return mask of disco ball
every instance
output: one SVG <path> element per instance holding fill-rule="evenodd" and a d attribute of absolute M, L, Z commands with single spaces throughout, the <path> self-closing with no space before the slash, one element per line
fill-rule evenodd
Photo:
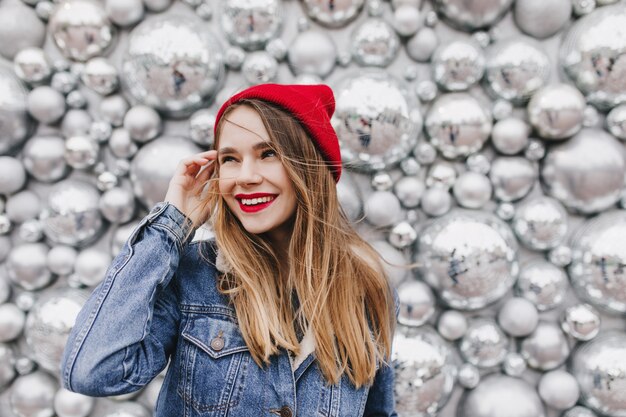
<path fill-rule="evenodd" d="M 346 78 L 334 89 L 336 98 L 336 109 L 331 121 L 338 135 L 342 149 L 342 158 L 349 167 L 358 168 L 369 171 L 387 168 L 403 159 L 415 145 L 418 133 L 421 128 L 421 115 L 415 107 L 410 94 L 404 86 L 392 76 L 381 70 L 369 70 L 360 72 Z"/>
<path fill-rule="evenodd" d="M 130 171 L 130 177 L 135 195 L 147 208 L 151 208 L 158 202 L 162 201 L 166 194 L 170 180 L 174 173 L 178 162 L 183 158 L 202 151 L 190 141 L 181 137 L 173 137 L 165 136 L 157 139 L 143 146 L 137 153 L 131 162 Z"/>
<path fill-rule="evenodd" d="M 489 213 L 460 210 L 455 210 L 432 222 L 422 230 L 418 243 L 417 260 L 421 265 L 421 273 L 426 281 L 437 291 L 444 302 L 454 308 L 468 310 L 481 308 L 503 296 L 513 284 L 517 276 L 519 267 L 516 259 L 517 243 L 509 226 Z"/>
<path fill-rule="evenodd" d="M 33 123 L 27 111 L 27 102 L 28 90 L 9 68 L 0 66 L 0 99 L 0 155 L 5 154 L 21 145 L 30 134 L 33 129 Z"/>
<path fill-rule="evenodd" d="M 37 300 L 29 312 L 27 317 L 24 331 L 25 339 L 34 360 L 44 369 L 54 374 L 59 373 L 62 354 L 70 331 L 74 325 L 77 315 L 89 296 L 89 291 L 69 288 L 57 288 L 47 292 Z"/>
<path fill-rule="evenodd" d="M 585 222 L 571 237 L 572 262 L 569 266 L 569 273 L 572 285 L 576 291 L 583 299 L 596 306 L 616 313 L 626 313 L 626 273 L 624 269 L 626 265 L 626 213 L 622 211 L 614 211 L 602 214 Z"/>
<path fill-rule="evenodd" d="M 262 48 L 266 43 L 278 35 L 282 27 L 283 19 L 281 2 L 277 0 L 258 0 L 254 1 L 246 0 L 228 0 L 221 2 L 221 19 L 220 21 L 222 29 L 231 43 L 239 46 L 248 50 L 253 50 Z"/>
<path fill-rule="evenodd" d="M 173 117 L 187 116 L 213 99 L 221 84 L 224 71 L 223 55 L 219 43 L 203 22 L 186 16 L 172 15 L 156 15 L 144 21 L 131 31 L 122 65 L 122 80 L 128 92 L 136 101 L 161 111 Z"/>
<path fill-rule="evenodd" d="M 603 110 L 609 109 L 619 104 L 626 102 L 626 79 L 623 75 L 626 70 L 626 33 L 623 29 L 626 25 L 626 9 L 623 4 L 599 8 L 586 16 L 580 18 L 571 26 L 563 40 L 560 51 L 560 63 L 566 72 L 580 90 L 585 94 L 587 101 Z"/>
<path fill-rule="evenodd" d="M 82 180 L 69 179 L 56 183 L 50 190 L 46 205 L 41 214 L 45 234 L 52 242 L 74 246 L 81 246 L 89 243 L 98 237 L 103 230 L 104 224 L 99 208 L 100 195 L 96 187 Z"/>

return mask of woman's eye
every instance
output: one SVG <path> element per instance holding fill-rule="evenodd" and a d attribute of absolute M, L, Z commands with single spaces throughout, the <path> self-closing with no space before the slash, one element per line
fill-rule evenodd
<path fill-rule="evenodd" d="M 273 150 L 267 150 L 262 153 L 262 157 L 265 158 L 269 157 L 273 157 L 277 155 L 275 151 Z"/>
<path fill-rule="evenodd" d="M 234 158 L 230 156 L 226 156 L 221 159 L 220 163 L 223 164 L 230 161 L 234 161 Z"/>

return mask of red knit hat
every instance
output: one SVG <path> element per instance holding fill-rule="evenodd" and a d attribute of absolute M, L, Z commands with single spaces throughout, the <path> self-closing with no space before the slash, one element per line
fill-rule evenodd
<path fill-rule="evenodd" d="M 217 127 L 223 114 L 228 107 L 244 99 L 258 99 L 272 103 L 282 108 L 293 115 L 301 124 L 312 138 L 318 150 L 326 161 L 329 168 L 332 172 L 336 182 L 338 182 L 341 174 L 341 155 L 337 136 L 330 122 L 335 109 L 335 100 L 331 88 L 326 85 L 296 85 L 262 84 L 250 87 L 234 95 L 222 105 L 217 114 L 214 129 L 217 136 Z"/>

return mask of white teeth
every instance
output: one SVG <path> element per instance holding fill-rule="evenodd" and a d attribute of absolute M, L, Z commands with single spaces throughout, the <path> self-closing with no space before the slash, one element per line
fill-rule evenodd
<path fill-rule="evenodd" d="M 274 199 L 275 198 L 271 196 L 267 196 L 265 197 L 256 198 L 250 199 L 241 199 L 242 204 L 247 205 L 254 205 L 268 202 Z"/>

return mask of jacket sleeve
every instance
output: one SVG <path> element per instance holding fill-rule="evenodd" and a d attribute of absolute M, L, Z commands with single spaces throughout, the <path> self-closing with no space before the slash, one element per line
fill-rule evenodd
<path fill-rule="evenodd" d="M 62 357 L 61 378 L 63 386 L 72 391 L 92 396 L 110 396 L 136 391 L 149 382 L 165 368 L 169 356 L 175 347 L 179 318 L 176 292 L 170 283 L 179 263 L 181 253 L 186 243 L 183 239 L 191 226 L 189 220 L 171 204 L 159 203 L 152 210 L 138 225 L 122 249 L 112 262 L 103 280 L 95 289 L 81 310 L 71 331 Z"/>
<path fill-rule="evenodd" d="M 398 417 L 395 410 L 394 387 L 394 370 L 392 361 L 388 364 L 382 364 L 377 372 L 373 383 L 369 391 L 364 413 L 364 417 Z M 400 305 L 397 290 L 392 288 L 395 306 L 396 321 L 399 313 Z"/>

